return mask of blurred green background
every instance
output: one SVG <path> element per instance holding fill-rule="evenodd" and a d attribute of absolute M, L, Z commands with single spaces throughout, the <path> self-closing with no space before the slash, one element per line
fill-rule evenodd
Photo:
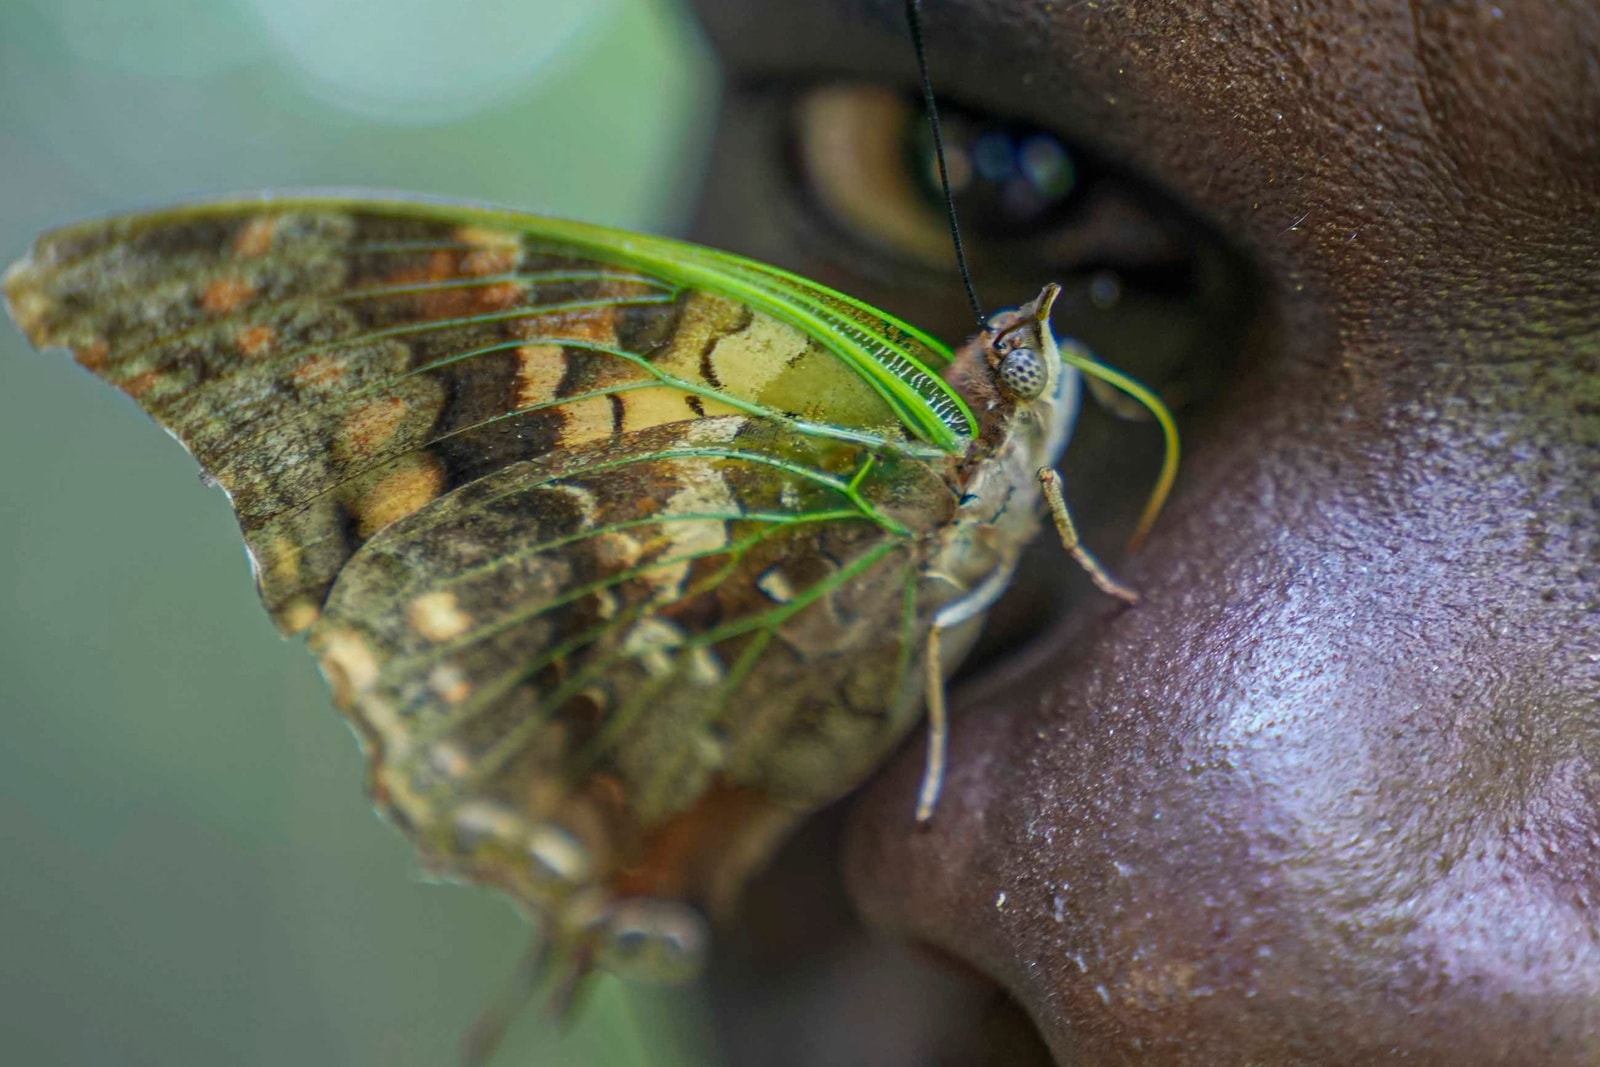
<path fill-rule="evenodd" d="M 57 355 L 35 355 L 7 323 L 0 332 L 0 899 L 0 1062 L 31 1065 L 452 1064 L 459 1033 L 500 987 L 523 950 L 527 927 L 505 902 L 478 890 L 422 884 L 407 844 L 369 809 L 356 745 L 303 648 L 278 639 L 255 599 L 242 547 L 222 493 L 202 486 L 193 463 L 128 401 Z M 74 219 L 235 189 L 334 184 L 429 191 L 636 228 L 671 231 L 685 215 L 715 96 L 711 65 L 683 12 L 663 0 L 0 0 L 0 262 L 20 255 L 35 232 Z M 601 983 L 588 1011 L 564 1035 L 529 1011 L 513 1031 L 498 1065 L 706 1064 L 705 1009 L 694 992 L 660 993 Z"/>

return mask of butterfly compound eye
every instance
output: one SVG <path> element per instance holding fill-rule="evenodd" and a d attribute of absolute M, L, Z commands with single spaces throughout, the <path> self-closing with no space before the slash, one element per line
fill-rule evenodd
<path fill-rule="evenodd" d="M 663 983 L 684 982 L 697 976 L 703 968 L 706 945 L 706 933 L 703 920 L 690 908 L 671 901 L 651 899 L 632 899 L 619 902 L 611 912 L 599 950 L 601 963 L 607 969 L 625 978 Z"/>
<path fill-rule="evenodd" d="M 997 371 L 1001 384 L 1009 391 L 1022 399 L 1029 400 L 1036 399 L 1045 389 L 1047 377 L 1043 361 L 1035 350 L 1023 347 L 1011 350 L 1003 358 Z"/>

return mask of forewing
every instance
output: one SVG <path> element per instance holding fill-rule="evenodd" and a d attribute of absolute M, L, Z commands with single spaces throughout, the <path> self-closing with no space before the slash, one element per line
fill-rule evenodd
<path fill-rule="evenodd" d="M 369 743 L 374 792 L 440 868 L 500 884 L 541 908 L 595 885 L 614 895 L 725 896 L 777 828 L 850 787 L 902 732 L 916 701 L 915 662 L 934 602 L 917 586 L 928 539 L 955 507 L 925 428 L 946 419 L 865 372 L 801 316 L 770 310 L 809 285 L 762 283 L 760 271 L 656 268 L 600 231 L 504 213 L 406 202 L 262 201 L 196 207 L 75 227 L 46 236 L 5 278 L 11 311 L 37 346 L 67 346 L 83 366 L 122 389 L 182 441 L 229 494 L 250 549 L 264 602 L 285 632 L 309 630 L 337 696 Z M 884 319 L 867 336 L 892 339 L 890 359 L 921 343 L 911 330 Z"/>

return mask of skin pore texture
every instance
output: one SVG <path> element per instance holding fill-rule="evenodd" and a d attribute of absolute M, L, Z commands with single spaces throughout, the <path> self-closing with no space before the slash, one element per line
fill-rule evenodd
<path fill-rule="evenodd" d="M 1091 542 L 1146 598 L 1132 611 L 1088 595 L 1023 649 L 954 689 L 949 775 L 934 826 L 920 832 L 910 819 L 923 749 L 913 742 L 844 814 L 842 865 L 851 903 L 874 932 L 930 946 L 986 975 L 1023 1008 L 1057 1064 L 1596 1064 L 1600 1047 L 1600 4 L 1442 3 L 928 0 L 924 16 L 935 88 L 963 106 L 1038 124 L 1145 177 L 1253 261 L 1262 296 L 1230 368 L 1208 399 L 1187 413 L 1188 454 L 1176 499 L 1139 556 L 1114 554 L 1144 485 L 1135 478 L 1097 487 L 1092 454 L 1068 469 L 1068 500 L 1107 500 L 1102 515 L 1082 514 Z M 773 92 L 835 78 L 909 88 L 912 66 L 898 0 L 699 0 L 699 15 L 727 73 L 724 113 L 698 237 L 803 270 L 958 339 L 971 325 L 955 283 L 894 286 L 894 272 L 840 264 L 777 207 Z M 915 1000 L 892 971 L 854 978 L 855 1018 Z M 866 1030 L 834 1062 L 933 1062 L 894 1052 L 919 1040 L 911 1025 L 876 1053 Z M 790 1044 L 775 1062 L 811 1062 Z"/>

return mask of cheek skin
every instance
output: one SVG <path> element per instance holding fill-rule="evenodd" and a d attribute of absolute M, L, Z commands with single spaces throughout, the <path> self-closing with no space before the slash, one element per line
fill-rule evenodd
<path fill-rule="evenodd" d="M 870 788 L 854 814 L 844 859 L 855 904 L 874 927 L 946 949 L 996 978 L 1029 1010 L 1059 1062 L 1360 1064 L 1402 1054 L 1416 1064 L 1593 1063 L 1600 1059 L 1600 330 L 1595 277 L 1600 258 L 1600 10 L 1591 5 L 1354 4 L 1104 2 L 1097 5 L 928 4 L 935 68 L 963 99 L 1093 132 L 1114 153 L 1144 168 L 1247 246 L 1271 278 L 1273 303 L 1235 389 L 1194 436 L 1178 499 L 1142 556 L 1122 568 L 1147 598 L 1132 612 L 1091 601 L 1028 662 L 957 695 L 949 778 L 934 827 L 917 833 L 909 819 L 923 755 L 916 745 Z M 804 5 L 811 20 L 865 18 L 840 47 L 898 55 L 892 4 Z M 751 5 L 703 5 L 723 51 L 777 62 L 730 28 Z"/>

